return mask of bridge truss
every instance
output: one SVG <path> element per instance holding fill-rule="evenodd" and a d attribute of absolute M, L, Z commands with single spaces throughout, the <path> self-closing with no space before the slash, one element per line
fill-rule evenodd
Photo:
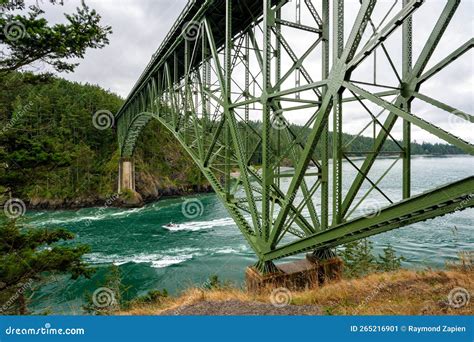
<path fill-rule="evenodd" d="M 472 48 L 474 41 L 472 37 L 433 66 L 427 67 L 461 1 L 445 1 L 444 6 L 417 58 L 413 58 L 412 33 L 414 25 L 412 15 L 426 4 L 421 0 L 385 1 L 365 0 L 357 3 L 357 13 L 352 24 L 344 19 L 344 1 L 278 0 L 197 0 L 190 1 L 135 86 L 116 118 L 121 157 L 132 157 L 137 138 L 149 120 L 156 119 L 166 128 L 189 154 L 210 183 L 259 259 L 258 267 L 263 271 L 272 271 L 272 260 L 308 251 L 314 251 L 319 254 L 341 244 L 474 206 L 474 177 L 458 180 L 422 193 L 412 193 L 411 170 L 411 133 L 414 126 L 439 138 L 469 154 L 474 154 L 474 145 L 412 112 L 412 102 L 418 99 L 469 125 L 473 123 L 473 116 L 422 93 L 422 85 Z M 358 139 L 347 140 L 343 132 L 355 112 L 366 117 L 367 123 L 359 134 L 373 134 L 373 145 L 370 151 L 353 153 L 350 148 Z M 386 175 L 399 170 L 398 196 L 385 192 Z M 395 140 L 393 128 L 401 125 L 402 137 Z M 386 150 L 387 141 L 392 141 L 396 150 Z M 385 170 L 373 166 L 384 159 Z M 366 208 L 371 197 L 375 199 L 370 210 Z M 296 120 L 303 128 L 292 125 Z"/>

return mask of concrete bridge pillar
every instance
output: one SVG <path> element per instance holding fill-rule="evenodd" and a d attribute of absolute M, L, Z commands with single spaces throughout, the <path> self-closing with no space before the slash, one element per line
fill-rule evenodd
<path fill-rule="evenodd" d="M 135 193 L 135 165 L 132 159 L 128 158 L 121 158 L 119 164 L 119 178 L 118 191 L 119 193 L 123 192 L 127 190 L 131 190 Z"/>
<path fill-rule="evenodd" d="M 129 207 L 134 207 L 139 206 L 143 204 L 143 200 L 140 194 L 136 192 L 135 181 L 135 165 L 132 158 L 121 158 L 119 164 L 119 170 L 118 191 L 123 205 Z"/>
<path fill-rule="evenodd" d="M 342 260 L 335 255 L 328 259 L 308 254 L 305 259 L 297 260 L 292 262 L 276 265 L 274 270 L 263 275 L 254 265 L 246 269 L 246 286 L 248 291 L 254 293 L 259 293 L 266 290 L 279 288 L 283 287 L 289 290 L 300 290 L 318 287 L 331 280 L 337 280 L 342 278 L 343 264 Z"/>

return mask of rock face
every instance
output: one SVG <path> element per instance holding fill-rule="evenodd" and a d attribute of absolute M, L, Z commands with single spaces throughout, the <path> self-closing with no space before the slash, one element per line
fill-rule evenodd
<path fill-rule="evenodd" d="M 28 208 L 33 209 L 39 210 L 43 209 L 46 210 L 69 209 L 77 209 L 85 207 L 90 207 L 99 206 L 103 205 L 104 200 L 99 198 L 93 197 L 79 197 L 81 198 L 69 199 L 52 199 L 34 198 L 30 198 L 26 203 Z"/>
<path fill-rule="evenodd" d="M 187 184 L 183 182 L 179 185 L 175 185 L 169 181 L 167 177 L 160 178 L 148 172 L 141 171 L 136 173 L 136 192 L 130 191 L 126 191 L 122 194 L 114 194 L 107 196 L 101 196 L 95 195 L 87 196 L 83 196 L 71 199 L 56 199 L 30 198 L 26 203 L 30 209 L 45 210 L 70 209 L 77 209 L 87 207 L 109 206 L 129 208 L 142 206 L 146 203 L 152 202 L 164 197 L 183 196 L 199 193 L 209 193 L 214 191 L 209 184 L 199 185 Z"/>
<path fill-rule="evenodd" d="M 212 187 L 208 184 L 196 185 L 184 182 L 185 181 L 175 182 L 170 181 L 169 177 L 164 176 L 164 177 L 157 176 L 145 171 L 140 171 L 136 173 L 136 191 L 141 195 L 144 202 L 149 202 L 154 201 L 162 197 L 183 196 L 199 193 L 208 193 L 213 191 Z"/>
<path fill-rule="evenodd" d="M 187 154 L 176 142 L 167 131 L 162 128 L 158 123 L 153 121 L 145 129 L 142 133 L 137 144 L 137 148 L 133 156 L 135 176 L 134 180 L 136 193 L 126 192 L 118 196 L 117 192 L 119 168 L 119 159 L 111 159 L 109 169 L 110 175 L 97 189 L 109 189 L 109 194 L 99 194 L 96 190 L 81 188 L 87 194 L 78 194 L 77 197 L 64 199 L 39 198 L 24 199 L 28 206 L 33 209 L 76 209 L 84 207 L 104 206 L 135 207 L 169 196 L 184 196 L 199 193 L 213 192 L 212 188 L 193 161 Z M 113 199 L 112 204 L 108 202 Z"/>
<path fill-rule="evenodd" d="M 144 202 L 142 197 L 138 192 L 130 190 L 127 190 L 119 195 L 118 199 L 113 203 L 114 206 L 119 207 L 131 208 L 143 206 Z"/>

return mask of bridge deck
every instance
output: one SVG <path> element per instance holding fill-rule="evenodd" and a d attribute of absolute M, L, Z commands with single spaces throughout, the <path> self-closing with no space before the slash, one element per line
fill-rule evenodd
<path fill-rule="evenodd" d="M 205 16 L 209 22 L 212 29 L 216 45 L 218 49 L 224 45 L 225 39 L 225 0 L 190 0 L 187 4 L 155 53 L 128 96 L 126 101 L 117 114 L 117 118 L 122 114 L 123 110 L 139 91 L 151 76 L 155 70 L 159 69 L 166 61 L 171 62 L 176 57 L 178 61 L 177 76 L 179 80 L 184 74 L 184 63 L 185 45 L 184 32 L 189 22 L 196 22 L 197 26 L 200 20 Z M 263 8 L 260 1 L 250 0 L 240 0 L 235 2 L 232 8 L 232 36 L 239 34 L 250 26 L 254 25 L 259 22 L 263 12 Z M 192 48 L 194 56 L 201 56 L 202 50 L 201 44 L 192 44 Z M 194 58 L 191 62 L 191 69 L 197 67 L 201 62 L 201 58 Z"/>

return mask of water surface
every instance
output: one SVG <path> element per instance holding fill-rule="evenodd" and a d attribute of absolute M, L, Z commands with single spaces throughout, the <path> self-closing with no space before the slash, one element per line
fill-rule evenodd
<path fill-rule="evenodd" d="M 38 290 L 33 300 L 33 307 L 38 310 L 47 310 L 54 313 L 79 313 L 86 293 L 91 293 L 98 287 L 102 286 L 105 271 L 110 264 L 119 265 L 129 297 L 145 294 L 150 289 L 166 289 L 174 295 L 187 287 L 204 283 L 211 274 L 217 274 L 221 280 L 229 280 L 240 286 L 243 282 L 245 267 L 256 261 L 254 255 L 223 206 L 214 194 L 193 196 L 202 203 L 202 214 L 190 219 L 184 216 L 182 210 L 185 198 L 164 199 L 137 209 L 89 208 L 76 211 L 45 211 L 29 212 L 27 216 L 33 227 L 65 227 L 77 235 L 77 242 L 90 245 L 92 250 L 84 259 L 100 269 L 91 280 L 68 281 L 62 276 Z M 456 259 L 459 251 L 472 250 L 474 245 L 473 228 L 474 210 L 470 209 L 460 212 L 413 225 L 372 237 L 376 254 L 390 243 L 406 260 L 403 265 L 410 268 L 443 267 L 447 261 Z M 413 188 L 415 193 L 473 175 L 474 157 L 419 157 L 413 159 Z M 394 201 L 401 198 L 400 182 L 401 167 L 400 161 L 381 183 L 381 187 Z M 377 161 L 372 175 L 374 179 L 393 163 L 392 159 Z M 344 184 L 346 189 L 355 173 L 351 166 L 344 163 Z M 384 201 L 375 192 L 371 201 Z M 180 225 L 173 228 L 165 227 L 170 221 Z"/>

